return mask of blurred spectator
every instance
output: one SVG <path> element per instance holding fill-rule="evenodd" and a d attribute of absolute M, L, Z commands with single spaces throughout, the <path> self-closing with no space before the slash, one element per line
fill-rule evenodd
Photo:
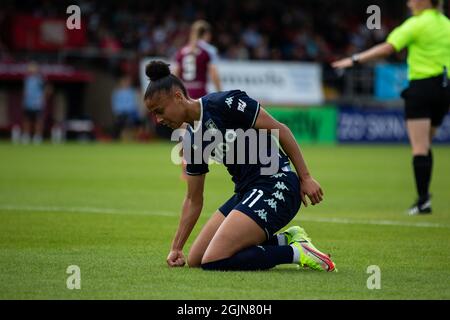
<path fill-rule="evenodd" d="M 120 42 L 116 39 L 115 35 L 108 31 L 103 31 L 101 36 L 100 47 L 103 50 L 109 53 L 116 53 L 120 51 L 121 50 L 121 46 Z"/>
<path fill-rule="evenodd" d="M 256 1 L 218 0 L 214 1 L 194 0 L 189 1 L 173 0 L 166 2 L 150 2 L 130 0 L 125 3 L 114 1 L 90 1 L 84 0 L 79 2 L 88 31 L 88 46 L 103 49 L 106 54 L 114 54 L 124 49 L 138 52 L 148 56 L 161 56 L 172 57 L 188 40 L 189 26 L 193 20 L 206 18 L 213 23 L 212 28 L 218 31 L 213 43 L 219 48 L 219 56 L 232 59 L 261 59 L 304 60 L 322 62 L 329 62 L 352 50 L 373 45 L 385 38 L 386 33 L 404 18 L 405 11 L 401 4 L 386 0 L 377 0 L 377 5 L 390 10 L 383 10 L 381 30 L 368 30 L 365 25 L 367 17 L 366 8 L 373 2 L 367 0 L 334 2 L 327 0 L 307 0 L 300 2 L 293 0 L 280 1 L 276 0 Z M 65 12 L 65 8 L 71 3 L 67 0 L 50 3 L 44 0 L 35 0 L 23 8 L 16 7 L 11 11 L 19 14 L 25 12 L 40 16 L 51 17 Z M 2 39 L 8 39 L 8 35 L 0 29 L 0 44 Z M 0 14 L 0 22 L 7 23 L 8 19 L 1 19 L 5 14 Z"/>
<path fill-rule="evenodd" d="M 135 137 L 142 123 L 139 113 L 139 106 L 138 102 L 139 96 L 137 90 L 131 86 L 131 80 L 129 76 L 125 76 L 119 80 L 118 87 L 112 92 L 112 109 L 115 120 L 114 124 L 113 135 L 114 139 L 124 139 L 128 140 Z"/>
<path fill-rule="evenodd" d="M 230 46 L 227 51 L 225 58 L 233 60 L 247 60 L 250 58 L 250 54 L 248 49 L 242 41 L 239 42 Z"/>
<path fill-rule="evenodd" d="M 46 95 L 46 88 L 44 79 L 40 73 L 38 63 L 33 62 L 28 65 L 28 74 L 24 80 L 23 102 L 24 112 L 23 132 L 21 136 L 20 127 L 13 128 L 12 137 L 14 143 L 17 143 L 21 139 L 21 143 L 28 144 L 32 138 L 33 143 L 38 144 L 42 143 L 43 131 L 43 118 Z"/>

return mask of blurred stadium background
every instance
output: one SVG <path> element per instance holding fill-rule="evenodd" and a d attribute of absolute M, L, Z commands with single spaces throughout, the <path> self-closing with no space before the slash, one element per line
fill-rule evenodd
<path fill-rule="evenodd" d="M 0 133 L 3 138 L 10 138 L 13 127 L 21 125 L 23 84 L 29 61 L 38 62 L 50 88 L 45 105 L 45 138 L 50 139 L 52 127 L 60 127 L 69 139 L 110 140 L 114 135 L 114 118 L 111 104 L 112 94 L 122 77 L 128 76 L 133 89 L 140 91 L 145 81 L 140 72 L 142 61 L 150 57 L 164 57 L 170 61 L 178 49 L 187 42 L 190 24 L 197 19 L 206 19 L 213 27 L 213 44 L 218 48 L 221 61 L 219 65 L 224 89 L 239 88 L 246 90 L 266 106 L 301 107 L 290 110 L 289 119 L 307 126 L 295 131 L 318 143 L 325 139 L 338 142 L 407 141 L 401 117 L 401 101 L 398 94 L 406 84 L 405 53 L 396 55 L 384 63 L 360 67 L 338 77 L 328 64 L 336 59 L 362 50 L 384 40 L 389 31 L 408 16 L 405 1 L 300 1 L 200 1 L 168 1 L 164 2 L 130 1 L 79 1 L 82 22 L 81 29 L 68 30 L 65 26 L 68 6 L 75 3 L 68 1 L 2 1 L 0 12 Z M 146 115 L 141 100 L 137 99 L 140 104 L 141 129 L 133 138 L 144 141 L 168 136 L 167 129 L 157 126 L 154 119 Z M 381 29 L 369 30 L 366 26 L 368 5 L 378 4 L 381 9 Z M 437 140 L 450 141 L 450 125 L 447 119 Z M 318 125 L 313 119 L 322 116 L 330 120 Z M 315 135 L 314 128 L 322 132 L 327 138 Z M 284 71 L 292 65 L 286 63 L 294 63 L 295 68 L 288 73 Z M 280 116 L 286 113 L 281 109 Z"/>
<path fill-rule="evenodd" d="M 400 91 L 407 85 L 404 51 L 379 64 L 359 66 L 342 74 L 336 74 L 329 65 L 333 60 L 362 50 L 384 40 L 387 34 L 408 16 L 406 1 L 326 0 L 280 0 L 100 1 L 3 0 L 0 5 L 0 225 L 0 298 L 111 298 L 314 299 L 449 298 L 450 207 L 448 178 L 450 173 L 450 118 L 448 114 L 436 138 L 436 174 L 432 187 L 437 198 L 434 215 L 415 219 L 402 215 L 414 194 Z M 318 207 L 304 209 L 298 217 L 319 244 L 333 252 L 340 273 L 330 277 L 305 271 L 299 278 L 292 268 L 281 268 L 270 275 L 238 273 L 214 276 L 216 285 L 211 287 L 208 276 L 197 270 L 167 270 L 165 262 L 184 192 L 179 168 L 170 163 L 170 130 L 157 124 L 154 118 L 146 113 L 140 97 L 146 81 L 141 68 L 149 58 L 160 57 L 170 61 L 177 50 L 186 43 L 191 22 L 206 19 L 213 27 L 212 44 L 218 48 L 220 60 L 218 66 L 224 89 L 240 88 L 259 101 L 277 118 L 288 125 L 305 151 L 310 166 L 325 189 L 326 201 Z M 22 129 L 24 80 L 32 62 L 39 66 L 48 87 L 45 101 L 44 144 L 38 148 L 11 144 L 15 129 Z M 125 78 L 127 87 L 135 93 L 140 122 L 136 128 L 116 136 L 112 101 L 114 92 Z M 231 191 L 229 179 L 222 167 L 210 173 L 201 225 Z M 67 290 L 65 268 L 71 264 L 80 264 L 83 276 L 83 289 L 79 293 Z M 366 289 L 366 267 L 378 263 L 385 275 L 382 291 Z M 74 4 L 81 8 L 81 30 L 66 29 L 67 7 Z M 367 30 L 368 5 L 378 5 L 381 9 L 381 29 Z M 293 281 L 304 291 L 295 295 L 284 285 Z M 116 140 L 133 143 L 108 143 Z M 450 14 L 447 1 L 445 11 Z"/>

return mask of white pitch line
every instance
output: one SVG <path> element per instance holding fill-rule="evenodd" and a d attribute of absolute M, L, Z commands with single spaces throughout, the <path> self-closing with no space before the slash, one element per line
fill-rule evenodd
<path fill-rule="evenodd" d="M 0 210 L 13 211 L 28 211 L 51 212 L 60 212 L 85 213 L 112 214 L 119 214 L 142 215 L 147 215 L 170 216 L 175 216 L 175 214 L 171 212 L 167 211 L 158 211 L 157 213 L 153 213 L 149 211 L 140 210 L 140 211 L 135 210 L 127 211 L 129 210 L 107 208 L 87 207 L 76 207 L 54 206 L 43 206 L 19 205 L 21 206 L 13 205 L 0 205 Z"/>
<path fill-rule="evenodd" d="M 111 214 L 149 215 L 160 216 L 177 216 L 178 213 L 167 211 L 159 211 L 153 212 L 150 210 L 130 210 L 106 208 L 88 207 L 76 207 L 54 206 L 10 205 L 0 205 L 0 210 L 11 211 L 28 211 L 51 212 L 61 212 L 84 213 Z M 298 221 L 321 222 L 325 223 L 348 224 L 377 225 L 382 226 L 400 226 L 409 227 L 432 228 L 450 228 L 450 225 L 427 222 L 407 222 L 387 220 L 362 220 L 346 218 L 335 218 L 313 217 L 305 217 L 300 215 L 293 219 Z"/>
<path fill-rule="evenodd" d="M 412 223 L 399 221 L 383 220 L 363 220 L 343 218 L 332 218 L 310 217 L 305 217 L 300 216 L 293 219 L 296 220 L 316 222 L 332 223 L 345 224 L 354 224 L 377 225 L 400 226 L 413 227 L 436 228 L 450 228 L 450 225 L 426 222 L 422 222 Z M 412 216 L 411 219 L 415 219 Z"/>

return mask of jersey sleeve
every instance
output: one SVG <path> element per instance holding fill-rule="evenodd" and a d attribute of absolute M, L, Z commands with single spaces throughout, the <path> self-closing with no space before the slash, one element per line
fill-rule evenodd
<path fill-rule="evenodd" d="M 217 64 L 219 60 L 218 53 L 218 49 L 212 46 L 211 45 L 210 50 L 208 50 L 210 58 L 210 63 L 213 64 Z"/>
<path fill-rule="evenodd" d="M 177 51 L 173 60 L 175 64 L 175 65 L 180 66 L 181 66 L 181 62 L 182 58 L 181 49 Z"/>
<path fill-rule="evenodd" d="M 248 129 L 253 127 L 255 123 L 260 110 L 260 106 L 259 102 L 253 99 L 246 94 L 246 92 L 237 90 L 235 91 L 231 91 L 225 98 L 223 102 L 226 116 L 231 123 L 235 124 L 235 126 L 244 129 Z"/>
<path fill-rule="evenodd" d="M 195 146 L 194 141 L 193 133 L 188 129 L 184 135 L 182 144 L 183 148 L 183 159 L 186 164 L 186 174 L 191 176 L 195 176 L 205 174 L 209 172 L 208 164 L 204 162 L 203 157 L 203 153 L 200 147 Z"/>
<path fill-rule="evenodd" d="M 397 52 L 410 45 L 414 41 L 416 33 L 417 25 L 417 19 L 413 17 L 407 20 L 401 25 L 394 29 L 389 35 L 386 41 L 394 47 Z"/>
<path fill-rule="evenodd" d="M 217 63 L 219 59 L 218 55 L 218 51 L 216 47 L 202 40 L 202 41 L 199 42 L 199 46 L 208 53 L 208 63 L 215 64 Z"/>

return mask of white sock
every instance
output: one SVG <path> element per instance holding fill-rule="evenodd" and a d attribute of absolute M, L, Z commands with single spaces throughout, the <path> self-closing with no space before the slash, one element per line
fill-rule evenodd
<path fill-rule="evenodd" d="M 287 245 L 286 237 L 285 235 L 281 233 L 282 234 L 277 234 L 278 245 L 280 246 L 284 246 Z"/>
<path fill-rule="evenodd" d="M 33 142 L 34 144 L 38 144 L 42 143 L 42 136 L 38 134 L 35 134 L 33 137 Z"/>
<path fill-rule="evenodd" d="M 290 245 L 293 249 L 293 263 L 299 263 L 300 259 L 300 254 L 301 254 L 299 250 L 296 246 L 292 245 Z"/>
<path fill-rule="evenodd" d="M 30 141 L 30 135 L 26 133 L 24 133 L 21 138 L 22 143 L 24 144 L 28 144 Z"/>
<path fill-rule="evenodd" d="M 19 126 L 15 125 L 16 126 L 13 126 L 11 133 L 12 142 L 15 144 L 18 144 L 20 142 L 21 134 L 21 128 Z"/>
<path fill-rule="evenodd" d="M 51 131 L 51 135 L 52 143 L 58 144 L 56 143 L 62 143 L 63 141 L 63 132 L 61 127 L 53 127 Z"/>

